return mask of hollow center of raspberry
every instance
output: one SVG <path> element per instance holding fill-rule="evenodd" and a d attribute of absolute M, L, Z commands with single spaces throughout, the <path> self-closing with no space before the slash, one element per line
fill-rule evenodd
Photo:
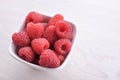
<path fill-rule="evenodd" d="M 65 51 L 66 50 L 66 46 L 64 45 L 62 45 L 61 49 Z"/>
<path fill-rule="evenodd" d="M 62 26 L 59 28 L 60 32 L 65 32 L 65 28 Z"/>

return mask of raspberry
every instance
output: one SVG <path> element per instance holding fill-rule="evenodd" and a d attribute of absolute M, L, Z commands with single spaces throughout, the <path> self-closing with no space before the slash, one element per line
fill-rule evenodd
<path fill-rule="evenodd" d="M 57 56 L 61 62 L 61 64 L 64 60 L 64 57 L 61 55 L 57 55 Z"/>
<path fill-rule="evenodd" d="M 15 45 L 19 47 L 21 47 L 29 45 L 30 41 L 29 37 L 25 31 L 20 31 L 22 32 L 14 33 L 12 36 L 12 40 Z"/>
<path fill-rule="evenodd" d="M 43 50 L 48 49 L 50 45 L 47 39 L 43 38 L 36 38 L 38 39 L 33 39 L 31 43 L 33 49 L 36 53 L 40 55 L 41 54 Z"/>
<path fill-rule="evenodd" d="M 64 57 L 61 55 L 58 56 L 58 57 L 62 64 L 63 60 L 64 62 Z"/>
<path fill-rule="evenodd" d="M 69 50 L 70 52 L 71 46 L 71 41 L 68 39 L 60 39 L 56 41 L 54 45 L 55 50 L 60 54 L 68 54 Z"/>
<path fill-rule="evenodd" d="M 19 49 L 18 55 L 23 59 L 26 61 L 31 62 L 35 59 L 35 55 L 32 49 L 33 48 L 26 46 L 28 47 L 23 47 Z"/>
<path fill-rule="evenodd" d="M 37 23 L 35 24 L 31 22 L 27 24 L 27 32 L 30 38 L 32 39 L 41 37 L 43 33 L 44 29 L 44 24 L 40 23 Z"/>
<path fill-rule="evenodd" d="M 55 14 L 57 15 L 53 16 L 53 18 L 51 18 L 48 24 L 51 25 L 55 25 L 57 21 L 58 23 L 59 20 L 63 20 L 65 18 L 60 14 Z"/>
<path fill-rule="evenodd" d="M 61 62 L 62 63 L 63 62 L 65 57 L 63 57 L 65 56 L 58 53 L 59 52 L 54 51 L 57 56 Z"/>
<path fill-rule="evenodd" d="M 43 35 L 43 37 L 47 39 L 52 46 L 54 43 L 57 39 L 57 37 L 55 33 L 55 26 L 51 25 L 52 26 L 48 26 L 45 31 Z"/>
<path fill-rule="evenodd" d="M 71 40 L 73 36 L 72 33 L 72 28 L 71 24 L 68 23 L 68 22 L 61 20 L 59 21 L 55 24 L 55 31 L 57 36 L 61 38 L 66 38 Z"/>
<path fill-rule="evenodd" d="M 54 52 L 55 51 L 53 51 L 49 49 L 45 50 L 41 53 L 41 54 L 39 62 L 40 67 L 41 66 L 51 68 L 55 68 L 59 66 L 60 65 L 60 61 Z"/>
<path fill-rule="evenodd" d="M 33 23 L 44 22 L 48 22 L 50 19 L 50 17 L 40 14 L 34 11 L 32 11 L 27 15 L 26 19 L 26 23 L 33 22 Z"/>

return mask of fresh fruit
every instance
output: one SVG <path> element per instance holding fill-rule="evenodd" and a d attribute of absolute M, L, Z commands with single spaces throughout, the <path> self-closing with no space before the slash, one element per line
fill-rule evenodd
<path fill-rule="evenodd" d="M 54 47 L 57 53 L 58 52 L 60 54 L 68 54 L 68 53 L 70 50 L 71 49 L 71 45 L 72 45 L 70 40 L 68 39 L 60 39 L 56 41 L 54 45 Z"/>
<path fill-rule="evenodd" d="M 49 41 L 50 45 L 54 45 L 54 43 L 57 39 L 57 37 L 55 33 L 55 26 L 51 25 L 49 26 L 48 26 L 44 32 L 43 37 L 45 38 Z"/>
<path fill-rule="evenodd" d="M 50 17 L 46 16 L 34 11 L 33 11 L 29 13 L 26 18 L 26 23 L 32 22 L 35 23 L 44 22 L 48 22 L 50 19 Z"/>
<path fill-rule="evenodd" d="M 59 66 L 60 65 L 60 61 L 54 52 L 55 51 L 53 51 L 49 49 L 45 50 L 41 53 L 41 54 L 39 62 L 40 67 L 41 66 L 51 68 L 55 68 Z"/>
<path fill-rule="evenodd" d="M 64 18 L 61 14 L 57 14 L 50 19 L 48 24 L 51 25 L 55 25 L 59 20 L 63 20 Z"/>
<path fill-rule="evenodd" d="M 66 38 L 71 40 L 73 37 L 72 31 L 72 27 L 71 24 L 63 20 L 58 21 L 55 25 L 55 31 L 57 36 L 61 38 Z"/>
<path fill-rule="evenodd" d="M 28 47 L 23 47 L 19 49 L 18 54 L 20 57 L 26 61 L 30 62 L 34 61 L 35 57 L 35 53 L 33 52 L 32 48 L 27 46 Z"/>
<path fill-rule="evenodd" d="M 44 28 L 44 25 L 41 23 L 36 23 L 36 24 L 31 22 L 27 24 L 27 32 L 30 38 L 32 39 L 36 38 L 40 38 L 43 34 L 45 26 Z"/>
<path fill-rule="evenodd" d="M 61 64 L 64 60 L 64 56 L 62 55 L 57 55 L 57 56 L 61 62 Z"/>
<path fill-rule="evenodd" d="M 36 53 L 40 55 L 42 52 L 43 51 L 46 49 L 48 49 L 50 45 L 47 39 L 43 38 L 35 38 L 37 39 L 33 39 L 31 43 L 31 45 L 33 49 Z"/>
<path fill-rule="evenodd" d="M 15 45 L 19 47 L 21 47 L 28 46 L 30 42 L 30 39 L 28 35 L 25 31 L 20 31 L 22 32 L 14 33 L 12 36 L 12 40 Z"/>

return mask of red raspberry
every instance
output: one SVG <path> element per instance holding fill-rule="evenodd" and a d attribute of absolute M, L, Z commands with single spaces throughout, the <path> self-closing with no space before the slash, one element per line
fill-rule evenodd
<path fill-rule="evenodd" d="M 70 52 L 71 46 L 71 41 L 68 39 L 60 39 L 56 41 L 54 45 L 55 50 L 60 54 L 68 54 L 69 50 Z"/>
<path fill-rule="evenodd" d="M 51 25 L 55 25 L 57 21 L 58 22 L 59 20 L 63 20 L 64 18 L 61 14 L 57 14 L 52 18 L 51 18 L 48 24 Z"/>
<path fill-rule="evenodd" d="M 45 31 L 43 35 L 43 37 L 47 39 L 50 43 L 52 46 L 57 39 L 57 37 L 55 33 L 55 26 L 51 25 L 52 26 L 48 26 Z"/>
<path fill-rule="evenodd" d="M 15 45 L 19 47 L 21 47 L 29 45 L 30 41 L 29 37 L 25 31 L 20 31 L 22 32 L 14 33 L 12 36 L 12 40 Z"/>
<path fill-rule="evenodd" d="M 50 19 L 50 17 L 43 15 L 34 11 L 32 11 L 27 15 L 26 19 L 26 23 L 32 22 L 35 23 L 44 22 L 48 22 Z"/>
<path fill-rule="evenodd" d="M 61 64 L 64 60 L 64 57 L 61 55 L 57 55 L 57 56 L 61 62 Z"/>
<path fill-rule="evenodd" d="M 23 59 L 26 61 L 31 62 L 35 59 L 35 54 L 32 49 L 31 47 L 23 47 L 19 49 L 18 55 Z"/>
<path fill-rule="evenodd" d="M 55 31 L 57 36 L 61 38 L 66 38 L 71 40 L 73 36 L 72 32 L 72 28 L 71 24 L 65 21 L 62 20 L 58 21 L 55 25 Z"/>
<path fill-rule="evenodd" d="M 40 55 L 41 54 L 43 50 L 48 49 L 50 45 L 47 39 L 43 38 L 36 38 L 38 39 L 33 39 L 31 43 L 33 49 L 36 53 Z"/>
<path fill-rule="evenodd" d="M 37 23 L 35 24 L 31 22 L 27 24 L 27 32 L 30 38 L 32 39 L 41 37 L 44 31 L 44 25 L 41 23 Z"/>
<path fill-rule="evenodd" d="M 54 51 L 57 56 L 61 62 L 62 63 L 64 61 L 65 57 L 57 52 L 55 51 Z"/>
<path fill-rule="evenodd" d="M 39 62 L 39 65 L 44 67 L 55 68 L 59 66 L 60 65 L 60 61 L 54 52 L 55 51 L 53 51 L 49 49 L 45 50 L 44 50 L 41 54 Z"/>

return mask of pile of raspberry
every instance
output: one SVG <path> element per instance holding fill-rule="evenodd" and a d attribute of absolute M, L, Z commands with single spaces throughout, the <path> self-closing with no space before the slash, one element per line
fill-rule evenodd
<path fill-rule="evenodd" d="M 25 22 L 24 29 L 20 31 L 13 34 L 12 36 L 12 40 L 17 49 L 17 53 L 19 57 L 28 62 L 45 67 L 50 68 L 54 68 L 58 67 L 62 64 L 66 57 L 69 53 L 71 49 L 73 37 L 73 28 L 72 24 L 67 21 L 65 21 L 63 16 L 61 14 L 57 14 L 52 17 L 46 16 L 34 11 L 31 12 L 30 11 L 26 17 Z"/>

